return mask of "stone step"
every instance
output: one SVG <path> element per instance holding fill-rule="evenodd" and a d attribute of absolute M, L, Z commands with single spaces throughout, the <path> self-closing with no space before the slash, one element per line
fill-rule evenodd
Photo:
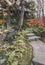
<path fill-rule="evenodd" d="M 38 36 L 31 36 L 33 37 L 29 37 L 29 41 L 37 40 L 41 38 Z"/>
<path fill-rule="evenodd" d="M 33 33 L 28 33 L 27 35 L 28 37 L 35 36 L 35 34 Z"/>
<path fill-rule="evenodd" d="M 44 64 L 37 62 L 33 61 L 32 64 L 33 65 L 45 65 L 45 64 Z"/>
<path fill-rule="evenodd" d="M 29 28 L 25 30 L 32 31 L 32 28 Z"/>
<path fill-rule="evenodd" d="M 34 31 L 29 30 L 31 31 L 28 30 L 24 30 L 28 33 L 32 33 Z"/>

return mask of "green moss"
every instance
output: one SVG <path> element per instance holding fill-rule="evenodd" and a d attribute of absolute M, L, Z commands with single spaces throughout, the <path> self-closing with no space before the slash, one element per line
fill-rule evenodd
<path fill-rule="evenodd" d="M 18 61 L 14 62 L 13 61 L 12 65 L 18 65 Z"/>

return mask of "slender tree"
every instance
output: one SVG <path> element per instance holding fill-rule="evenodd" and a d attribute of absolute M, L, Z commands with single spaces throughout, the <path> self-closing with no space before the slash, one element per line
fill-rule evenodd
<path fill-rule="evenodd" d="M 44 0 L 42 0 L 42 18 L 44 22 Z"/>
<path fill-rule="evenodd" d="M 41 0 L 37 0 L 37 10 L 38 18 L 42 17 L 41 16 L 42 6 Z"/>
<path fill-rule="evenodd" d="M 21 10 L 19 22 L 18 24 L 19 28 L 21 28 L 23 24 L 24 14 L 25 10 L 24 12 L 25 7 L 24 4 L 25 4 L 25 0 L 20 0 L 21 6 Z"/>

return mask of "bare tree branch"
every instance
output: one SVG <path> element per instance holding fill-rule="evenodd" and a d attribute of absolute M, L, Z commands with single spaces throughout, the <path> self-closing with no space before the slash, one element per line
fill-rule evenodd
<path fill-rule="evenodd" d="M 15 0 L 13 0 L 13 2 L 8 1 L 10 0 L 5 0 L 9 6 L 13 5 L 15 2 Z"/>

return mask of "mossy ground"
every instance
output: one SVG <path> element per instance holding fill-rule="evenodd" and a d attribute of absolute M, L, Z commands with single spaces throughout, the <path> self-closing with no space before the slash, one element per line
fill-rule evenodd
<path fill-rule="evenodd" d="M 26 34 L 24 30 L 23 31 L 16 33 L 14 41 L 16 41 L 12 44 L 7 42 L 4 43 L 6 44 L 2 43 L 4 44 L 0 44 L 0 65 L 31 65 L 32 60 L 33 56 L 33 49 L 31 45 L 29 43 L 27 39 L 26 41 Z"/>

